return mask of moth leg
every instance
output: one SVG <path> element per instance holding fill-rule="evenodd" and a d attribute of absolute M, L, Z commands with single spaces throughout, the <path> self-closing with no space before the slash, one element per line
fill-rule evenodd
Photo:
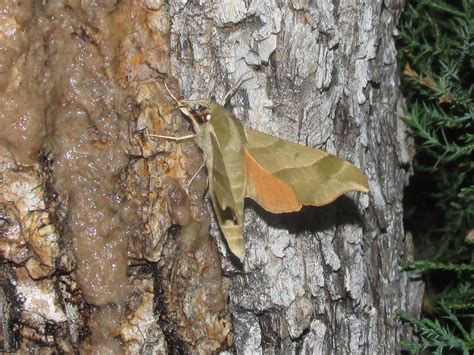
<path fill-rule="evenodd" d="M 179 137 L 168 136 L 164 135 L 149 134 L 145 134 L 149 137 L 152 138 L 157 138 L 174 141 L 177 142 L 183 141 L 195 138 L 196 134 L 192 134 Z"/>
<path fill-rule="evenodd" d="M 188 190 L 189 188 L 189 187 L 193 181 L 199 173 L 205 166 L 205 161 L 203 161 L 203 163 L 201 165 L 193 175 L 187 185 Z"/>

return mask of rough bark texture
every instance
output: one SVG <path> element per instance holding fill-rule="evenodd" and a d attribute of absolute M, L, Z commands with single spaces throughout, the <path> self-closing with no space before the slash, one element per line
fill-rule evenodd
<path fill-rule="evenodd" d="M 230 1 L 194 3 L 170 0 L 175 74 L 186 97 L 194 98 L 213 97 L 220 99 L 241 74 L 252 68 L 253 75 L 231 99 L 234 112 L 250 126 L 275 135 L 330 151 L 346 158 L 362 168 L 370 180 L 370 194 L 353 194 L 324 208 L 307 208 L 297 215 L 273 216 L 253 205 L 247 211 L 245 239 L 247 256 L 244 272 L 231 276 L 230 304 L 234 319 L 235 348 L 241 353 L 391 353 L 397 353 L 404 332 L 394 313 L 396 309 L 417 310 L 420 284 L 413 285 L 399 269 L 400 260 L 407 257 L 402 220 L 402 198 L 410 161 L 403 125 L 396 116 L 400 97 L 394 42 L 392 36 L 403 3 L 397 1 L 335 2 L 311 1 Z"/>
<path fill-rule="evenodd" d="M 412 257 L 410 239 L 404 237 L 401 202 L 412 156 L 397 112 L 401 101 L 392 34 L 402 7 L 401 1 L 333 2 L 298 0 L 152 1 L 0 1 L 0 121 L 0 216 L 1 350 L 138 353 L 210 353 L 226 349 L 242 354 L 267 353 L 396 353 L 401 338 L 409 335 L 393 313 L 398 308 L 418 315 L 422 285 L 399 271 L 399 260 Z M 178 143 L 154 139 L 149 133 L 179 136 L 189 133 L 189 124 L 178 111 L 163 84 L 188 99 L 221 99 L 242 74 L 250 71 L 249 78 L 231 98 L 228 107 L 250 127 L 334 153 L 356 163 L 370 179 L 370 194 L 351 194 L 324 208 L 305 208 L 298 214 L 270 215 L 254 204 L 247 203 L 245 234 L 246 259 L 242 269 L 233 264 L 205 202 L 206 174 L 202 170 L 193 178 L 204 158 L 193 142 Z"/>

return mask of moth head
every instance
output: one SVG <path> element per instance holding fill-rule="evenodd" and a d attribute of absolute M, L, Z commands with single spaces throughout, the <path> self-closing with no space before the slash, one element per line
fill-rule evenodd
<path fill-rule="evenodd" d="M 178 109 L 187 117 L 191 120 L 194 130 L 197 134 L 200 130 L 200 125 L 207 123 L 211 119 L 210 108 L 210 102 L 203 100 L 183 100 L 176 98 L 168 87 L 166 83 L 163 84 L 171 97 L 175 102 Z"/>
<path fill-rule="evenodd" d="M 210 121 L 211 117 L 211 111 L 208 103 L 201 101 L 197 103 L 192 104 L 190 103 L 186 103 L 186 107 L 183 111 L 182 107 L 181 110 L 191 121 L 194 129 L 196 133 L 200 131 L 200 126 L 205 124 Z"/>
<path fill-rule="evenodd" d="M 201 103 L 197 108 L 192 111 L 194 115 L 197 119 L 199 124 L 204 124 L 210 121 L 211 117 L 211 110 L 209 106 L 210 105 L 204 105 Z"/>

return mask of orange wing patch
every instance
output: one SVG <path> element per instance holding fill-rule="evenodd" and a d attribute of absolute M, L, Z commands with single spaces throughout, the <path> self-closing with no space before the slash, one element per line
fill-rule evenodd
<path fill-rule="evenodd" d="M 244 151 L 244 161 L 246 182 L 245 187 L 245 193 L 246 197 L 250 197 L 266 210 L 273 213 L 279 213 L 299 211 L 302 207 L 293 188 L 274 176 L 260 165 L 249 153 L 246 148 Z"/>

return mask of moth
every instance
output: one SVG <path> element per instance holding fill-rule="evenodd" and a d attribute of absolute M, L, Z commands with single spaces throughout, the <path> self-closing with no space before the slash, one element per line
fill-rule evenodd
<path fill-rule="evenodd" d="M 342 194 L 353 191 L 368 192 L 368 180 L 360 170 L 348 161 L 318 149 L 308 147 L 269 135 L 244 126 L 224 105 L 213 102 L 177 100 L 168 89 L 169 93 L 178 104 L 182 112 L 191 119 L 195 134 L 178 138 L 156 135 L 149 136 L 179 140 L 194 138 L 197 144 L 203 152 L 208 173 L 208 190 L 219 225 L 231 252 L 243 262 L 245 255 L 243 234 L 244 200 L 247 196 L 271 213 L 285 213 L 299 211 L 303 205 L 321 206 L 331 203 Z M 196 103 L 205 109 L 198 111 L 191 109 L 190 103 Z M 230 93 L 224 97 L 224 102 Z"/>

